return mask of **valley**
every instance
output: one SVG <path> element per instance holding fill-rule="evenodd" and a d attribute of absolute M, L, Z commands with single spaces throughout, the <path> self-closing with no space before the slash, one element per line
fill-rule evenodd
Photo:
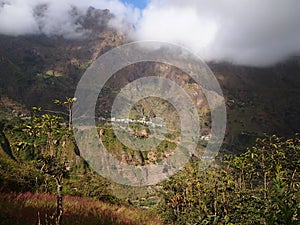
<path fill-rule="evenodd" d="M 209 162 L 213 160 L 202 155 L 211 139 L 211 110 L 203 91 L 190 76 L 176 67 L 156 62 L 144 62 L 130 65 L 115 73 L 108 81 L 99 94 L 95 110 L 95 125 L 102 145 L 122 164 L 133 166 L 154 166 L 173 155 L 176 147 L 188 148 L 180 142 L 180 117 L 174 106 L 163 99 L 152 97 L 145 98 L 134 104 L 128 118 L 111 116 L 113 102 L 123 87 L 139 78 L 154 76 L 171 80 L 184 89 L 195 104 L 201 129 L 195 153 L 191 155 L 187 165 L 168 179 L 152 186 L 140 186 L 134 187 L 118 184 L 96 173 L 82 155 L 73 135 L 70 109 L 77 99 L 73 99 L 77 84 L 84 73 L 97 58 L 114 48 L 133 41 L 124 32 L 108 25 L 114 15 L 107 10 L 101 10 L 90 7 L 85 15 L 77 18 L 87 34 L 80 38 L 66 38 L 61 35 L 48 36 L 43 34 L 12 36 L 0 34 L 0 224 L 57 224 L 57 214 L 63 218 L 59 224 L 154 224 L 238 224 L 242 220 L 247 224 L 298 224 L 300 213 L 299 193 L 300 121 L 300 56 L 294 56 L 272 66 L 259 67 L 238 65 L 223 61 L 208 61 L 207 64 L 217 78 L 224 95 L 227 113 L 226 134 L 220 150 L 213 164 L 204 171 L 199 171 L 201 159 Z M 147 151 L 137 151 L 121 142 L 115 132 L 126 132 L 141 143 L 137 143 L 138 148 L 146 148 L 143 141 L 147 140 L 159 144 Z M 58 200 L 62 200 L 63 212 L 59 207 Z M 130 30 L 135 27 L 127 24 Z M 83 125 L 82 130 L 90 128 Z"/>

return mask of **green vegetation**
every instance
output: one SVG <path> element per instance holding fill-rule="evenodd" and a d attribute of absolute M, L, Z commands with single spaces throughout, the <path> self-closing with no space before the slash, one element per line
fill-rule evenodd
<path fill-rule="evenodd" d="M 111 182 L 92 171 L 80 155 L 71 132 L 71 105 L 77 99 L 67 98 L 62 100 L 62 96 L 73 96 L 77 84 L 85 70 L 101 55 L 110 49 L 125 42 L 125 37 L 111 28 L 102 28 L 88 35 L 88 40 L 67 40 L 58 36 L 0 36 L 0 224 L 105 224 L 161 224 L 159 217 L 167 224 L 247 224 L 287 225 L 300 224 L 299 213 L 300 192 L 299 175 L 300 168 L 299 135 L 290 139 L 268 136 L 258 139 L 255 145 L 255 139 L 265 133 L 277 134 L 281 136 L 290 137 L 299 130 L 300 124 L 300 75 L 299 57 L 289 61 L 267 68 L 255 68 L 212 62 L 209 66 L 216 76 L 225 95 L 228 115 L 226 136 L 222 148 L 228 155 L 221 154 L 217 164 L 204 171 L 198 171 L 198 153 L 183 170 L 164 182 L 154 187 L 132 187 L 119 185 Z M 168 101 L 153 97 L 143 99 L 134 105 L 129 117 L 136 120 L 144 119 L 148 121 L 163 117 L 168 131 L 158 147 L 148 152 L 129 149 L 117 139 L 109 120 L 111 107 L 115 97 L 124 86 L 138 78 L 156 75 L 175 81 L 187 91 L 193 101 L 197 104 L 202 135 L 209 135 L 211 126 L 210 111 L 201 89 L 189 76 L 178 69 L 161 63 L 144 62 L 128 66 L 114 74 L 101 91 L 96 109 L 96 117 L 100 119 L 99 132 L 102 142 L 117 159 L 132 165 L 145 165 L 154 164 L 168 157 L 177 146 L 180 133 L 180 118 L 174 107 Z M 133 135 L 142 139 L 150 138 L 151 130 L 148 125 L 131 123 L 129 127 Z M 200 154 L 205 147 L 207 140 L 200 140 L 198 148 Z M 32 105 L 41 107 L 31 112 Z M 126 125 L 119 123 L 121 130 Z M 246 146 L 255 146 L 245 151 Z"/>
<path fill-rule="evenodd" d="M 300 137 L 296 134 L 292 139 L 280 138 L 274 135 L 256 139 L 255 145 L 239 155 L 221 155 L 219 162 L 204 171 L 199 171 L 199 161 L 196 157 L 182 170 L 169 179 L 154 187 L 137 188 L 127 187 L 111 183 L 102 177 L 92 172 L 80 156 L 75 144 L 71 131 L 71 105 L 76 99 L 67 97 L 65 101 L 55 100 L 54 103 L 64 108 L 64 112 L 44 110 L 35 107 L 30 117 L 22 118 L 15 116 L 1 118 L 0 131 L 0 213 L 1 224 L 163 224 L 219 224 L 236 225 L 240 224 L 295 225 L 300 223 Z M 127 148 L 116 138 L 110 123 L 106 121 L 99 124 L 100 138 L 115 156 L 119 157 L 124 152 L 132 157 L 127 163 L 139 164 L 154 163 L 166 157 L 176 146 L 177 133 L 170 132 L 155 150 L 148 152 L 138 152 Z M 137 132 L 148 127 L 144 124 L 132 124 L 132 128 Z M 5 116 L 9 110 L 3 112 Z"/>
<path fill-rule="evenodd" d="M 76 180 L 78 186 L 82 183 L 89 183 L 84 181 L 84 175 L 90 176 L 90 172 L 82 160 L 77 160 L 78 156 L 75 151 L 76 147 L 74 143 L 71 131 L 71 119 L 67 122 L 60 116 L 42 112 L 41 108 L 34 107 L 32 116 L 28 119 L 19 121 L 11 121 L 1 126 L 1 146 L 5 153 L 8 147 L 11 153 L 11 157 L 5 156 L 1 159 L 0 167 L 2 188 L 3 191 L 20 191 L 43 192 L 54 193 L 56 188 L 57 197 L 55 220 L 57 225 L 61 224 L 63 212 L 63 194 L 68 194 L 72 189 L 70 185 L 74 185 Z M 96 197 L 91 194 L 91 188 L 97 192 L 97 197 L 101 198 L 100 194 L 107 195 L 106 190 L 107 186 L 103 180 L 92 177 L 91 181 L 97 181 L 90 187 L 84 186 L 87 189 L 77 188 L 74 187 L 78 194 L 82 193 L 83 196 Z M 68 111 L 67 115 L 71 117 L 71 104 L 76 100 L 72 98 L 69 98 L 64 102 L 56 100 L 55 103 L 67 107 Z M 67 178 L 68 175 L 73 177 L 66 183 L 69 184 L 65 193 L 63 189 L 63 178 Z M 97 191 L 97 185 L 101 187 L 101 191 Z"/>
<path fill-rule="evenodd" d="M 258 139 L 256 145 L 239 156 L 229 155 L 225 155 L 222 165 L 218 165 L 212 166 L 205 171 L 200 171 L 197 162 L 192 162 L 182 171 L 178 173 L 170 179 L 162 183 L 161 192 L 162 200 L 157 207 L 159 213 L 166 224 L 246 224 L 291 225 L 300 223 L 300 179 L 299 175 L 300 167 L 300 140 L 299 135 L 292 139 L 283 139 L 273 135 Z"/>

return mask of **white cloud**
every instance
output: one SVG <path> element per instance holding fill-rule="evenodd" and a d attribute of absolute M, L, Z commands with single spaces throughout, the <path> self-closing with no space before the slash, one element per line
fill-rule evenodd
<path fill-rule="evenodd" d="M 38 27 L 35 20 L 32 15 L 32 10 L 31 6 L 21 1 L 13 1 L 9 4 L 10 3 L 3 4 L 3 6 L 0 10 L 0 32 L 9 35 L 16 35 L 32 33 L 38 32 Z M 1 1 L 0 4 L 1 6 Z"/>
<path fill-rule="evenodd" d="M 174 42 L 190 48 L 201 55 L 206 60 L 228 60 L 235 63 L 260 66 L 275 63 L 291 55 L 300 54 L 300 0 L 294 0 L 263 0 L 172 0 L 151 0 L 148 5 L 142 12 L 131 5 L 125 4 L 118 0 L 0 0 L 0 33 L 10 35 L 31 34 L 42 32 L 49 35 L 54 34 L 61 34 L 67 37 L 75 37 L 80 34 L 77 29 L 79 25 L 75 25 L 74 18 L 70 16 L 70 6 L 75 5 L 84 13 L 89 5 L 101 9 L 108 9 L 117 16 L 114 20 L 110 21 L 110 25 L 128 31 L 128 23 L 134 24 L 136 28 L 135 33 L 130 33 L 130 37 L 139 40 L 154 40 Z M 36 6 L 43 3 L 48 3 L 49 7 L 42 18 L 36 18 L 33 13 Z"/>
<path fill-rule="evenodd" d="M 75 38 L 83 34 L 78 31 L 79 26 L 76 22 L 76 18 L 70 15 L 70 13 L 72 6 L 76 6 L 81 14 L 84 14 L 89 6 L 92 6 L 99 9 L 109 9 L 121 21 L 125 19 L 130 23 L 135 23 L 140 14 L 139 10 L 131 6 L 124 5 L 120 0 L 88 0 L 84 1 L 78 0 L 4 0 L 0 1 L 0 33 L 10 35 L 35 34 L 40 32 L 49 35 L 62 35 L 67 38 Z M 43 11 L 43 16 L 35 16 L 36 7 L 43 4 L 47 5 L 46 10 Z"/>
<path fill-rule="evenodd" d="M 163 9 L 149 10 L 144 11 L 143 16 L 138 25 L 137 38 L 142 39 L 147 39 L 167 41 L 175 42 L 185 44 L 190 47 L 195 47 L 199 49 L 204 47 L 211 43 L 215 37 L 215 34 L 217 30 L 217 26 L 215 22 L 208 20 L 200 15 L 198 15 L 196 11 L 190 8 L 187 8 L 179 10 L 171 8 L 167 10 Z"/>
<path fill-rule="evenodd" d="M 300 1 L 296 0 L 275 1 L 271 0 L 266 0 L 262 1 L 258 0 L 193 0 L 153 0 L 143 12 L 142 17 L 137 26 L 137 30 L 135 36 L 138 40 L 146 39 L 176 42 L 184 45 L 199 53 L 204 58 L 208 60 L 228 60 L 235 63 L 260 66 L 267 65 L 277 62 L 292 54 L 300 54 L 300 29 L 299 25 L 300 19 Z"/>

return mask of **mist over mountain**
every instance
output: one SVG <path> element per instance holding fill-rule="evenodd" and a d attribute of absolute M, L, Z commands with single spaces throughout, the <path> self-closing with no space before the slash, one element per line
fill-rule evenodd
<path fill-rule="evenodd" d="M 31 11 L 35 29 L 19 29 L 18 26 L 9 28 L 17 33 L 4 32 L 9 23 L 0 22 L 0 90 L 1 94 L 25 105 L 28 110 L 33 106 L 51 107 L 53 99 L 62 99 L 67 96 L 73 96 L 77 83 L 87 68 L 100 56 L 111 49 L 132 40 L 155 39 L 162 41 L 170 41 L 187 46 L 196 52 L 201 44 L 201 31 L 207 31 L 206 45 L 210 46 L 209 31 L 211 23 L 207 20 L 203 20 L 202 30 L 197 30 L 199 17 L 204 10 L 196 1 L 188 1 L 187 6 L 175 1 L 167 8 L 164 1 L 160 2 L 152 1 L 143 11 L 142 15 L 134 24 L 125 20 L 125 13 L 114 13 L 107 9 L 99 9 L 82 4 L 72 5 L 65 1 L 50 5 L 51 1 L 41 4 L 40 0 L 30 3 L 15 1 L 2 1 L 0 13 L 0 18 L 14 4 L 25 6 L 34 6 Z M 290 17 L 284 13 L 279 13 L 292 6 L 288 3 L 279 9 L 277 20 L 272 16 L 262 21 L 263 16 L 252 25 L 249 18 L 251 14 L 245 14 L 242 21 L 248 26 L 237 28 L 243 24 L 235 19 L 235 14 L 242 14 L 233 11 L 231 17 L 232 40 L 228 35 L 225 43 L 220 41 L 218 46 L 228 50 L 207 59 L 212 70 L 215 74 L 224 92 L 228 109 L 228 118 L 226 142 L 229 146 L 235 143 L 243 145 L 253 138 L 264 133 L 292 134 L 299 131 L 300 123 L 298 116 L 300 112 L 299 104 L 300 66 L 296 41 L 292 42 L 298 35 L 298 31 L 293 25 L 297 19 L 296 15 Z M 112 82 L 120 88 L 141 75 L 154 68 L 163 69 L 158 65 L 141 64 L 127 68 L 119 74 L 118 79 Z M 102 99 L 102 103 L 108 107 L 102 110 L 107 110 L 113 99 L 114 90 L 108 88 L 106 94 Z M 189 80 L 185 76 L 170 69 L 170 76 L 177 79 L 185 85 L 189 85 Z M 229 23 L 229 15 L 233 9 L 228 5 L 219 5 L 218 9 L 228 16 L 228 20 L 223 20 L 224 24 Z M 279 44 L 267 50 L 263 43 L 275 43 Z M 216 9 L 216 2 L 212 2 L 204 8 Z M 270 27 L 268 31 L 263 30 L 263 25 L 267 20 Z M 293 48 L 293 52 L 288 48 L 280 52 L 288 42 Z M 214 40 L 221 40 L 222 34 L 220 29 Z M 169 15 L 160 21 L 154 19 Z M 254 31 L 252 36 L 248 33 L 250 28 Z M 272 10 L 266 10 L 265 15 L 270 14 Z M 277 27 L 277 21 L 281 21 L 281 26 Z M 188 45 L 198 42 L 199 46 Z M 55 5 L 61 10 L 55 12 Z M 65 4 L 65 8 L 59 8 L 61 4 Z M 151 28 L 153 32 L 148 32 L 147 27 Z M 201 101 L 200 93 L 196 98 Z M 242 5 L 236 5 L 241 11 Z M 23 21 L 17 18 L 17 24 Z M 243 51 L 246 47 L 252 51 Z M 177 29 L 172 22 L 176 21 Z M 163 23 L 171 23 L 164 27 Z M 234 33 L 239 31 L 240 37 Z M 151 17 L 152 13 L 159 16 Z M 180 29 L 187 24 L 190 26 Z M 276 31 L 282 35 L 277 36 Z M 232 54 L 228 56 L 229 49 Z M 242 66 L 234 64 L 247 64 Z M 253 17 L 253 22 L 258 18 Z M 231 11 L 225 11 L 229 7 Z M 280 33 L 284 29 L 286 33 Z M 214 51 L 218 48 L 216 44 Z M 61 12 L 64 16 L 60 17 Z"/>
<path fill-rule="evenodd" d="M 300 139 L 300 41 L 299 17 L 300 2 L 296 0 L 275 1 L 201 0 L 147 0 L 147 5 L 141 9 L 134 6 L 137 0 L 0 0 L 0 224 L 146 224 L 158 225 L 167 224 L 298 224 L 300 201 L 299 177 Z M 175 48 L 156 48 L 149 53 L 174 53 L 176 57 L 182 59 L 169 64 L 153 60 L 130 64 L 129 58 L 134 54 L 114 54 L 116 50 L 133 45 L 127 43 L 142 40 L 154 40 L 173 43 L 187 48 L 204 59 L 209 68 L 205 70 L 202 64 Z M 110 75 L 98 92 L 99 82 L 110 65 L 117 65 L 120 59 L 128 65 Z M 217 141 L 214 127 L 218 127 L 225 131 Z M 108 62 L 101 60 L 110 50 L 113 55 Z M 209 85 L 212 77 L 216 87 L 222 87 L 216 90 Z M 195 73 L 200 76 L 201 83 L 196 83 Z M 133 53 L 142 59 L 145 52 Z M 78 114 L 78 102 L 83 112 Z M 213 75 L 205 76 L 210 68 Z M 210 152 L 210 144 L 217 147 Z M 213 115 L 221 110 L 223 115 Z M 84 80 L 89 74 L 93 79 Z M 183 64 L 187 70 L 180 69 Z M 95 66 L 100 61 L 101 67 Z M 91 105 L 90 96 L 94 97 Z"/>
<path fill-rule="evenodd" d="M 267 0 L 262 2 L 257 0 L 251 1 L 238 1 L 226 0 L 222 1 L 188 0 L 183 2 L 178 0 L 151 0 L 145 8 L 141 9 L 120 0 L 90 0 L 86 1 L 70 0 L 55 1 L 51 0 L 36 0 L 32 1 L 26 0 L 0 0 L 0 33 L 12 36 L 30 34 L 61 35 L 68 39 L 81 38 L 89 34 L 89 29 L 79 22 L 81 17 L 86 14 L 89 6 L 100 9 L 108 9 L 115 16 L 106 21 L 108 25 L 126 33 L 130 40 L 152 40 L 172 42 L 190 48 L 204 59 L 208 61 L 226 61 L 236 64 L 255 66 L 269 66 L 293 56 L 300 55 L 300 41 L 299 17 L 300 4 L 297 0 L 277 1 Z M 132 24 L 136 29 L 128 29 L 128 24 Z"/>
<path fill-rule="evenodd" d="M 109 18 L 99 17 L 95 20 L 98 25 L 104 24 L 110 26 L 110 22 L 114 24 L 116 19 L 121 20 L 126 17 L 126 21 L 129 23 L 133 21 L 130 17 L 134 18 L 136 13 L 134 9 L 127 7 L 122 3 L 118 1 L 108 1 L 110 0 L 95 1 L 91 0 L 82 2 L 77 0 L 64 0 L 60 1 L 48 0 L 44 1 L 40 0 L 29 1 L 29 0 L 22 1 L 16 0 L 2 0 L 0 3 L 0 34 L 15 36 L 24 35 L 34 35 L 43 34 L 49 36 L 60 35 L 67 39 L 74 39 L 82 38 L 89 34 L 89 27 L 85 26 L 86 24 L 82 23 L 82 19 L 85 15 L 92 16 L 97 16 L 97 15 L 91 15 L 90 8 L 105 9 L 109 9 L 115 16 Z"/>
<path fill-rule="evenodd" d="M 125 43 L 125 36 L 122 32 L 112 28 L 108 25 L 109 21 L 115 17 L 107 10 L 102 10 L 89 7 L 84 14 L 80 14 L 78 9 L 74 8 L 70 13 L 76 20 L 78 27 L 77 34 L 82 35 L 77 38 L 68 38 L 64 35 L 55 34 L 51 35 L 47 35 L 42 33 L 13 36 L 5 35 L 0 35 L 0 92 L 3 94 L 23 103 L 29 108 L 34 105 L 39 105 L 44 106 L 52 102 L 53 99 L 74 95 L 74 91 L 78 81 L 88 66 L 102 54 L 115 47 Z M 44 10 L 40 7 L 38 15 Z"/>
<path fill-rule="evenodd" d="M 203 58 L 207 60 L 228 61 L 237 64 L 260 66 L 268 66 L 283 60 L 292 55 L 299 55 L 300 49 L 300 33 L 299 24 L 300 18 L 299 14 L 300 6 L 300 2 L 295 0 L 279 1 L 266 0 L 262 2 L 257 0 L 249 1 L 238 1 L 226 0 L 222 1 L 214 0 L 210 1 L 200 0 L 189 0 L 185 1 L 175 0 L 154 0 L 149 3 L 147 8 L 142 12 L 142 16 L 138 24 L 137 35 L 139 39 L 150 39 L 176 42 L 186 46 L 198 53 Z"/>

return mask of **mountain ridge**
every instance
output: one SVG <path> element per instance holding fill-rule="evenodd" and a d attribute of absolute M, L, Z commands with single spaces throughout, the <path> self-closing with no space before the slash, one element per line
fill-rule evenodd
<path fill-rule="evenodd" d="M 23 104 L 29 109 L 33 106 L 41 106 L 45 108 L 51 108 L 53 99 L 63 99 L 67 96 L 73 96 L 77 83 L 84 72 L 98 57 L 113 48 L 128 42 L 128 37 L 123 32 L 109 26 L 109 20 L 115 17 L 107 10 L 100 10 L 89 7 L 84 16 L 78 16 L 77 8 L 73 8 L 73 13 L 83 28 L 90 31 L 88 35 L 78 39 L 67 39 L 60 35 L 48 36 L 43 34 L 19 36 L 15 37 L 0 35 L 0 93 Z M 299 131 L 300 121 L 297 116 L 300 111 L 298 104 L 299 100 L 300 70 L 299 57 L 295 57 L 271 67 L 259 68 L 234 65 L 230 63 L 214 62 L 207 62 L 217 78 L 224 92 L 228 113 L 228 127 L 225 142 L 228 149 L 234 143 L 245 145 L 256 136 L 266 133 L 291 134 Z M 147 64 L 139 66 L 134 66 L 124 71 L 127 76 L 120 75 L 118 79 L 112 82 L 116 85 L 122 86 L 137 78 L 142 71 L 147 71 Z M 189 80 L 183 73 L 178 73 L 179 81 L 188 84 Z M 108 106 L 113 98 L 109 94 L 104 101 Z M 245 134 L 248 141 L 243 141 Z M 176 77 L 176 73 L 172 76 Z"/>

